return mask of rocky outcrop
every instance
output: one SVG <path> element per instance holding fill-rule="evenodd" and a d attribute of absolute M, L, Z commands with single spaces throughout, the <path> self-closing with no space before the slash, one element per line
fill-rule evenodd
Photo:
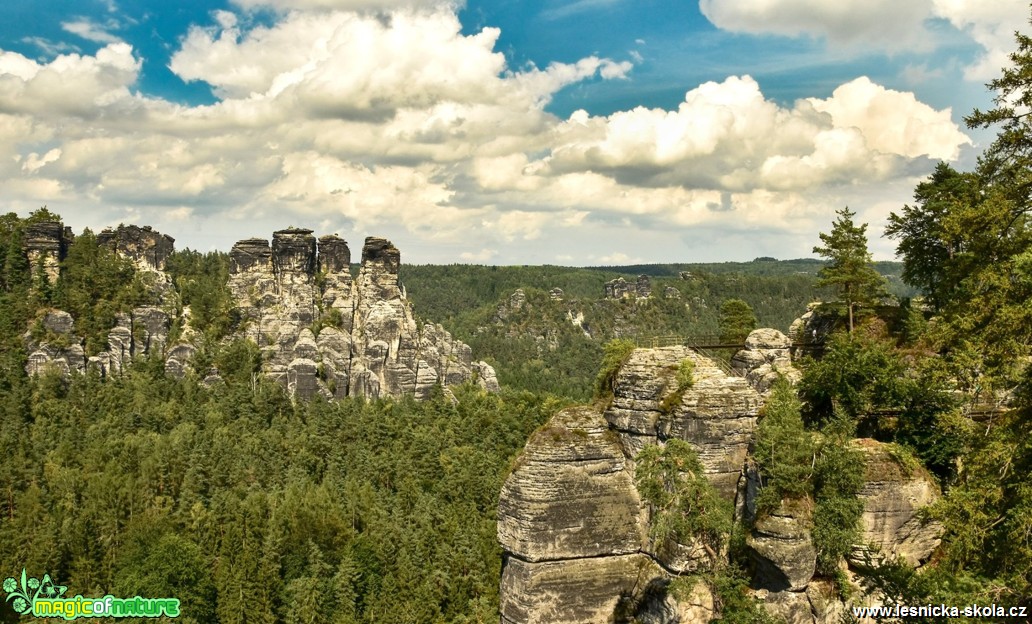
<path fill-rule="evenodd" d="M 612 403 L 605 412 L 606 419 L 620 435 L 628 455 L 633 457 L 646 445 L 668 438 L 684 439 L 692 443 L 698 453 L 707 475 L 717 488 L 730 499 L 734 498 L 740 474 L 745 463 L 762 400 L 744 379 L 728 375 L 711 360 L 686 347 L 673 347 L 635 350 L 616 376 Z M 676 389 L 675 375 L 681 362 L 687 359 L 694 363 L 693 383 L 673 405 L 663 403 Z"/>
<path fill-rule="evenodd" d="M 97 242 L 112 249 L 122 256 L 131 260 L 141 269 L 156 271 L 165 271 L 167 258 L 174 250 L 174 238 L 153 230 L 150 226 L 120 225 L 115 229 L 106 228 L 97 235 Z"/>
<path fill-rule="evenodd" d="M 775 329 L 763 328 L 752 331 L 745 340 L 745 348 L 737 352 L 731 360 L 732 371 L 743 377 L 760 393 L 766 395 L 780 376 L 795 384 L 802 376 L 801 372 L 793 366 L 790 351 L 792 344 L 789 338 Z"/>
<path fill-rule="evenodd" d="M 612 405 L 602 413 L 590 407 L 564 409 L 532 437 L 504 485 L 499 502 L 498 536 L 507 553 L 502 582 L 502 622 L 509 623 L 610 622 L 618 611 L 646 622 L 678 622 L 680 617 L 711 615 L 715 606 L 707 589 L 690 592 L 695 599 L 671 602 L 661 589 L 677 574 L 707 569 L 711 559 L 697 543 L 654 542 L 648 506 L 642 504 L 634 483 L 633 459 L 645 445 L 662 444 L 671 437 L 687 440 L 698 452 L 708 479 L 731 501 L 735 498 L 760 400 L 744 380 L 726 375 L 716 364 L 682 346 L 657 349 L 637 349 L 616 375 Z M 688 358 L 696 367 L 692 387 L 678 393 L 674 379 L 679 365 Z"/>
<path fill-rule="evenodd" d="M 859 496 L 864 500 L 864 511 L 861 521 L 862 535 L 850 558 L 853 563 L 863 564 L 867 554 L 878 560 L 882 558 L 901 558 L 911 565 L 918 566 L 926 562 L 940 542 L 943 530 L 941 523 L 923 518 L 920 511 L 940 499 L 939 488 L 931 475 L 917 465 L 909 468 L 893 454 L 893 446 L 869 439 L 855 441 L 866 456 L 865 483 Z"/>
<path fill-rule="evenodd" d="M 87 363 L 82 338 L 74 334 L 74 320 L 70 313 L 55 309 L 47 312 L 38 322 L 36 330 L 25 334 L 24 338 L 27 354 L 26 373 L 34 376 L 53 371 L 62 374 L 73 372 L 85 372 Z"/>
<path fill-rule="evenodd" d="M 641 575 L 655 576 L 664 574 L 649 557 L 640 552 L 644 539 L 640 503 L 629 466 L 617 437 L 610 432 L 603 417 L 594 408 L 584 407 L 562 410 L 533 435 L 512 474 L 506 481 L 499 500 L 498 537 L 507 553 L 501 581 L 502 592 L 501 611 L 503 623 L 588 623 L 609 621 L 621 600 L 645 588 L 640 582 Z"/>
<path fill-rule="evenodd" d="M 816 552 L 810 531 L 811 521 L 808 511 L 801 505 L 782 504 L 779 509 L 757 520 L 746 542 L 755 565 L 754 584 L 758 587 L 776 592 L 786 591 L 795 592 L 805 590 L 816 569 Z"/>
<path fill-rule="evenodd" d="M 648 275 L 643 274 L 638 276 L 634 283 L 627 282 L 624 278 L 620 277 L 610 281 L 604 285 L 604 296 L 608 299 L 641 298 L 646 298 L 652 295 L 650 279 Z"/>
<path fill-rule="evenodd" d="M 37 275 L 45 276 L 49 284 L 54 284 L 58 280 L 60 272 L 60 263 L 65 257 L 68 246 L 73 240 L 71 229 L 64 227 L 62 223 L 54 221 L 29 224 L 25 228 L 23 242 L 30 268 Z"/>
<path fill-rule="evenodd" d="M 749 455 L 762 396 L 748 380 L 726 374 L 718 365 L 685 347 L 634 350 L 614 376 L 612 400 L 600 415 L 597 408 L 583 407 L 565 409 L 532 436 L 504 485 L 499 502 L 498 537 L 506 553 L 501 585 L 502 624 L 581 622 L 601 623 L 634 621 L 661 624 L 708 622 L 719 614 L 719 605 L 707 584 L 684 585 L 685 575 L 705 571 L 717 554 L 703 552 L 696 544 L 656 543 L 650 506 L 643 503 L 635 485 L 635 458 L 643 448 L 676 438 L 688 441 L 697 452 L 709 482 L 735 505 L 736 522 L 746 525 L 746 549 L 753 569 L 752 592 L 769 613 L 792 624 L 836 624 L 848 608 L 827 579 L 814 579 L 817 555 L 812 535 L 812 500 L 783 501 L 774 511 L 757 516 L 758 471 Z M 862 536 L 850 559 L 854 564 L 872 555 L 902 557 L 916 566 L 929 559 L 943 529 L 935 523 L 922 523 L 919 510 L 937 500 L 938 492 L 931 477 L 917 468 L 908 471 L 889 446 L 868 440 L 858 440 L 866 458 Z M 762 355 L 756 362 L 785 364 L 788 340 L 778 332 L 763 330 L 750 335 L 746 351 Z M 691 387 L 677 389 L 677 371 L 686 359 L 694 366 Z M 858 586 L 855 598 L 869 604 L 878 597 L 864 596 Z"/>
<path fill-rule="evenodd" d="M 499 504 L 498 536 L 503 546 L 514 556 L 532 562 L 637 553 L 641 547 L 640 502 L 619 439 L 609 431 L 605 421 L 594 408 L 580 407 L 561 411 L 531 437 L 516 469 L 503 487 Z"/>
<path fill-rule="evenodd" d="M 457 385 L 475 377 L 470 347 L 452 337 L 441 325 L 417 323 L 399 280 L 400 252 L 389 240 L 374 237 L 366 238 L 357 279 L 350 274 L 351 252 L 345 240 L 333 235 L 315 239 L 311 230 L 293 228 L 274 232 L 271 244 L 263 238 L 238 241 L 230 253 L 230 289 L 246 322 L 242 335 L 254 341 L 263 350 L 265 373 L 284 384 L 299 399 L 320 394 L 327 397 L 361 396 L 372 397 L 412 394 L 425 399 L 435 384 Z M 490 366 L 480 361 L 475 368 L 483 387 L 497 389 L 497 378 Z"/>
<path fill-rule="evenodd" d="M 316 240 L 311 230 L 290 228 L 273 233 L 272 241 L 255 238 L 239 241 L 230 252 L 230 288 L 242 328 L 236 336 L 253 340 L 263 352 L 263 371 L 299 398 L 361 396 L 371 397 L 410 394 L 425 398 L 436 384 L 456 385 L 474 378 L 485 390 L 498 391 L 496 372 L 485 361 L 474 364 L 470 348 L 437 324 L 418 324 L 398 278 L 400 252 L 387 239 L 367 238 L 358 277 L 352 280 L 350 250 L 345 240 L 331 234 Z M 26 337 L 31 375 L 53 367 L 65 372 L 85 370 L 88 365 L 104 373 L 120 371 L 135 358 L 144 355 L 164 358 L 167 373 L 180 378 L 191 371 L 199 335 L 190 323 L 190 308 L 184 308 L 176 319 L 177 343 L 167 344 L 179 300 L 165 268 L 175 240 L 148 227 L 122 226 L 99 233 L 97 242 L 133 262 L 144 284 L 157 295 L 158 304 L 118 314 L 108 336 L 108 349 L 86 359 L 81 338 L 73 334 L 74 320 L 65 312 L 53 311 Z M 67 228 L 57 222 L 29 225 L 25 242 L 26 255 L 52 280 L 57 280 L 59 265 L 71 236 Z M 219 379 L 217 371 L 194 371 L 216 384 Z"/>

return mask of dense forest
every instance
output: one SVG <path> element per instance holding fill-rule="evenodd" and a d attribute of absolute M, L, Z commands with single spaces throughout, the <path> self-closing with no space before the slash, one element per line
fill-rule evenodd
<path fill-rule="evenodd" d="M 500 485 L 529 435 L 562 405 L 589 398 L 609 340 L 620 337 L 628 344 L 666 334 L 721 333 L 739 339 L 751 326 L 786 326 L 818 298 L 837 328 L 818 357 L 805 359 L 800 384 L 778 388 L 761 421 L 760 437 L 782 452 L 757 458 L 773 497 L 814 500 L 822 569 L 831 578 L 855 528 L 857 479 L 847 449 L 857 435 L 892 443 L 915 469 L 930 471 L 946 495 L 929 513 L 944 525 L 944 540 L 931 564 L 921 573 L 890 561 L 867 571 L 867 585 L 907 604 L 1032 604 L 1032 369 L 1029 365 L 1032 319 L 1032 121 L 1032 39 L 1020 37 L 1014 65 L 989 86 L 997 93 L 994 109 L 969 116 L 971 127 L 997 127 L 999 136 L 970 173 L 941 164 L 916 188 L 913 202 L 893 214 L 886 234 L 897 242 L 902 265 L 871 264 L 865 229 L 844 209 L 813 249 L 825 262 L 758 259 L 754 263 L 569 269 L 560 267 L 403 267 L 401 276 L 418 314 L 443 324 L 496 367 L 505 390 L 493 395 L 471 386 L 436 393 L 425 403 L 404 399 L 293 402 L 283 388 L 256 374 L 262 359 L 254 344 L 232 338 L 236 320 L 226 288 L 226 256 L 179 251 L 168 262 L 179 305 L 190 305 L 201 358 L 218 368 L 221 379 L 213 385 L 193 374 L 174 380 L 158 359 L 141 359 L 121 375 L 26 375 L 26 337 L 47 338 L 40 316 L 53 307 L 73 313 L 87 354 L 99 351 L 117 313 L 151 301 L 153 284 L 87 231 L 74 238 L 54 283 L 29 263 L 23 245 L 26 226 L 59 218 L 44 208 L 25 218 L 9 213 L 0 223 L 0 571 L 47 573 L 84 595 L 175 596 L 183 599 L 183 622 L 496 622 L 501 554 L 494 531 Z M 601 298 L 606 281 L 651 274 L 654 296 L 648 300 Z M 2 620 L 19 619 L 5 601 Z"/>
<path fill-rule="evenodd" d="M 754 317 L 748 328 L 773 327 L 787 333 L 791 323 L 805 312 L 809 303 L 833 296 L 831 291 L 817 285 L 819 271 L 827 262 L 815 259 L 778 261 L 772 258 L 759 258 L 749 263 L 686 264 L 585 268 L 542 266 L 529 267 L 441 266 L 402 266 L 400 276 L 418 313 L 444 325 L 495 368 L 503 385 L 535 392 L 551 392 L 582 400 L 590 399 L 593 379 L 602 361 L 602 347 L 607 341 L 622 337 L 647 347 L 658 337 L 663 345 L 675 337 L 721 334 L 732 320 L 721 307 L 728 301 L 743 302 Z M 650 275 L 651 298 L 605 298 L 605 283 L 620 278 L 633 285 L 639 275 Z M 890 294 L 905 300 L 917 292 L 900 281 L 901 263 L 877 263 L 878 272 L 886 277 Z M 709 354 L 727 358 L 730 354 L 723 352 Z M 553 289 L 562 291 L 559 297 L 552 296 Z"/>

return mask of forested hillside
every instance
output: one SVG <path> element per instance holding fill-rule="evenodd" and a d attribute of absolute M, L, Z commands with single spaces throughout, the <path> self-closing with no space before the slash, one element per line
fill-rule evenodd
<path fill-rule="evenodd" d="M 817 273 L 826 263 L 819 260 L 779 260 L 760 258 L 748 263 L 686 264 L 585 268 L 547 266 L 493 267 L 470 265 L 428 266 L 403 266 L 400 275 L 420 316 L 440 322 L 495 368 L 501 383 L 514 388 L 557 393 L 583 400 L 589 399 L 594 373 L 601 364 L 603 343 L 618 337 L 647 345 L 656 337 L 714 335 L 722 332 L 721 307 L 727 301 L 744 302 L 756 318 L 751 327 L 772 327 L 787 332 L 791 322 L 805 312 L 809 303 L 831 297 L 831 291 L 817 286 Z M 640 275 L 649 275 L 651 297 L 605 298 L 605 284 L 620 277 L 632 285 Z M 916 292 L 899 281 L 901 263 L 877 263 L 878 270 L 887 277 L 891 294 L 905 298 Z"/>

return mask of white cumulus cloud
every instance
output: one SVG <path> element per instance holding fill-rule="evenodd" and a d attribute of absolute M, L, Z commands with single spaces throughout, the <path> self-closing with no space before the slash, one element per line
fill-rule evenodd
<path fill-rule="evenodd" d="M 805 35 L 825 38 L 829 44 L 851 46 L 867 50 L 873 48 L 895 52 L 934 48 L 936 38 L 927 27 L 929 20 L 945 20 L 966 34 L 983 49 L 983 53 L 966 71 L 966 78 L 979 81 L 995 76 L 1001 66 L 1005 65 L 1008 52 L 1014 49 L 1013 32 L 1029 21 L 1030 10 L 1027 0 L 868 0 L 864 2 L 845 2 L 838 0 L 699 0 L 700 11 L 717 27 L 733 32 L 794 36 Z"/>
<path fill-rule="evenodd" d="M 634 80 L 632 63 L 594 56 L 545 66 L 510 67 L 497 48 L 500 32 L 492 27 L 467 35 L 450 4 L 372 2 L 380 11 L 353 11 L 359 3 L 316 1 L 287 10 L 286 3 L 261 2 L 284 10 L 269 24 L 254 27 L 241 11 L 260 3 L 238 0 L 236 10 L 213 13 L 213 26 L 190 28 L 172 57 L 169 68 L 183 79 L 209 84 L 218 98 L 214 104 L 191 106 L 139 94 L 140 57 L 127 43 L 110 42 L 93 54 L 63 54 L 46 63 L 0 49 L 0 199 L 16 210 L 47 205 L 92 227 L 123 221 L 149 223 L 184 241 L 182 227 L 200 236 L 242 238 L 295 222 L 367 233 L 398 233 L 468 261 L 528 261 L 512 254 L 536 254 L 539 261 L 553 261 L 557 249 L 578 261 L 639 247 L 623 246 L 628 231 L 641 230 L 669 242 L 680 229 L 789 232 L 824 219 L 830 206 L 857 205 L 856 197 L 879 196 L 911 184 L 915 163 L 952 158 L 968 140 L 944 110 L 934 109 L 908 93 L 887 89 L 864 77 L 841 85 L 829 98 L 805 98 L 787 106 L 774 101 L 747 75 L 688 88 L 683 102 L 673 110 L 639 107 L 599 116 L 581 110 L 562 120 L 545 109 L 559 90 L 586 80 Z M 597 238 L 602 246 L 593 251 L 565 246 L 570 240 Z"/>

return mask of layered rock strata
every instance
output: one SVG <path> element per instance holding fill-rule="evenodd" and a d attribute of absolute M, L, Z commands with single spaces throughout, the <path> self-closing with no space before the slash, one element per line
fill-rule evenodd
<path fill-rule="evenodd" d="M 854 548 L 850 558 L 853 563 L 863 564 L 868 555 L 878 559 L 886 558 L 890 559 L 901 558 L 914 567 L 926 563 L 940 543 L 943 527 L 938 521 L 924 519 L 920 511 L 940 499 L 940 491 L 932 476 L 920 467 L 908 468 L 905 463 L 893 455 L 893 446 L 869 439 L 855 441 L 866 457 L 865 483 L 859 495 L 864 501 L 864 511 L 861 521 L 862 536 L 859 544 Z"/>
<path fill-rule="evenodd" d="M 753 388 L 765 396 L 778 378 L 783 376 L 793 384 L 803 377 L 801 373 L 793 364 L 791 357 L 792 341 L 778 330 L 767 328 L 751 331 L 745 342 L 745 348 L 737 352 L 731 360 L 731 366 L 733 371 L 747 380 Z"/>
<path fill-rule="evenodd" d="M 484 362 L 473 363 L 470 347 L 455 339 L 439 324 L 418 325 L 398 278 L 400 251 L 384 238 L 366 238 L 357 279 L 350 274 L 351 253 L 346 241 L 335 236 L 324 236 L 316 240 L 311 230 L 295 229 L 276 231 L 270 244 L 266 239 L 248 239 L 238 242 L 230 253 L 230 289 L 246 322 L 243 335 L 257 343 L 264 353 L 265 371 L 301 399 L 319 394 L 329 397 L 357 396 L 374 397 L 408 394 L 426 398 L 434 384 L 457 385 L 475 377 L 483 387 L 497 389 L 496 373 Z"/>
<path fill-rule="evenodd" d="M 739 478 L 749 450 L 762 398 L 744 379 L 728 375 L 713 361 L 686 347 L 675 346 L 655 349 L 636 349 L 621 368 L 614 382 L 612 403 L 605 412 L 605 417 L 611 426 L 620 436 L 626 452 L 633 458 L 646 444 L 653 444 L 662 439 L 677 438 L 690 441 L 698 453 L 708 477 L 721 492 L 730 499 L 734 498 Z M 687 359 L 694 363 L 693 383 L 674 404 L 662 405 L 676 390 L 676 374 L 681 362 Z"/>
<path fill-rule="evenodd" d="M 743 380 L 726 375 L 716 364 L 684 347 L 635 350 L 615 378 L 613 404 L 603 413 L 591 407 L 570 408 L 559 413 L 531 438 L 502 491 L 499 504 L 499 538 L 507 553 L 502 579 L 502 623 L 610 622 L 620 610 L 645 622 L 675 622 L 686 614 L 713 614 L 713 598 L 703 590 L 691 604 L 673 604 L 664 593 L 652 591 L 677 575 L 706 568 L 708 555 L 696 544 L 656 543 L 651 536 L 651 518 L 634 485 L 633 459 L 644 445 L 661 444 L 672 436 L 690 441 L 701 458 L 707 476 L 729 500 L 734 500 L 760 402 L 759 395 Z M 684 359 L 690 359 L 695 366 L 694 383 L 674 401 L 676 370 Z"/>
<path fill-rule="evenodd" d="M 60 263 L 66 255 L 68 245 L 72 242 L 73 238 L 70 228 L 64 227 L 62 223 L 52 221 L 31 224 L 25 227 L 23 243 L 29 265 L 35 274 L 37 271 L 52 284 L 56 283 L 60 274 Z"/>
<path fill-rule="evenodd" d="M 501 583 L 501 623 L 506 624 L 645 622 L 652 624 L 708 623 L 720 610 L 705 582 L 672 594 L 667 589 L 673 578 L 705 570 L 713 560 L 694 544 L 654 543 L 649 505 L 643 503 L 635 485 L 634 459 L 642 448 L 676 438 L 687 440 L 698 453 L 708 479 L 726 497 L 735 502 L 736 521 L 747 526 L 746 547 L 753 561 L 753 592 L 768 612 L 794 624 L 834 624 L 849 610 L 828 581 L 814 578 L 817 554 L 812 535 L 812 500 L 785 501 L 773 512 L 757 518 L 755 504 L 760 477 L 749 455 L 763 395 L 746 379 L 727 375 L 718 365 L 684 347 L 634 350 L 615 376 L 612 402 L 602 413 L 591 407 L 567 408 L 532 436 L 503 487 L 499 501 L 498 536 L 506 554 Z M 941 525 L 921 522 L 919 510 L 939 498 L 934 481 L 920 469 L 908 471 L 889 446 L 868 440 L 857 440 L 866 457 L 862 535 L 851 559 L 897 555 L 916 565 L 926 561 L 938 543 Z M 755 360 L 768 364 L 786 358 L 787 338 L 767 329 L 751 337 L 750 351 L 777 354 Z M 693 384 L 688 388 L 676 388 L 677 370 L 685 359 L 694 363 Z M 856 594 L 867 605 L 877 598 Z"/>

